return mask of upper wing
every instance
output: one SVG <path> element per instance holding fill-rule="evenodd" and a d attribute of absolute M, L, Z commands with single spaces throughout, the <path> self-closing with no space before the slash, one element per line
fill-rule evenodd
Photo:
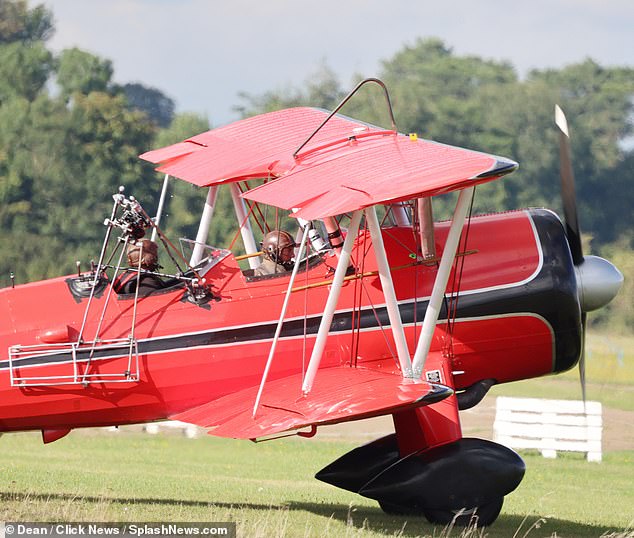
<path fill-rule="evenodd" d="M 180 143 L 144 153 L 140 158 L 160 165 L 158 170 L 200 186 L 208 186 L 213 184 L 257 177 L 276 177 L 286 172 L 296 164 L 292 153 L 320 124 L 329 115 L 325 111 L 306 107 L 298 107 L 264 114 L 238 121 L 200 134 Z M 335 116 L 314 136 L 311 146 L 323 144 L 327 141 L 345 138 L 352 135 L 356 128 L 367 128 L 373 131 L 381 130 L 342 116 Z"/>
<path fill-rule="evenodd" d="M 450 396 L 454 392 L 448 387 L 423 381 L 405 380 L 401 376 L 369 369 L 344 367 L 322 369 L 310 395 L 301 395 L 301 373 L 266 383 L 260 406 L 254 419 L 252 407 L 259 387 L 251 387 L 169 417 L 172 419 L 187 422 L 209 429 L 213 436 L 252 439 L 308 426 L 332 424 L 382 415 L 431 404 Z"/>
<path fill-rule="evenodd" d="M 370 134 L 319 150 L 313 150 L 299 155 L 297 163 L 284 177 L 251 190 L 243 196 L 255 201 L 288 209 L 300 209 L 295 215 L 308 220 L 341 214 L 376 204 L 410 199 L 415 197 L 436 195 L 498 178 L 516 169 L 518 164 L 507 159 L 412 137 L 383 132 Z"/>
<path fill-rule="evenodd" d="M 158 170 L 200 186 L 204 186 L 253 178 L 282 178 L 250 191 L 244 197 L 286 209 L 299 208 L 297 215 L 308 219 L 336 215 L 375 204 L 437 194 L 497 178 L 516 169 L 517 163 L 503 158 L 402 135 L 338 115 L 333 116 L 298 154 L 293 153 L 328 116 L 327 112 L 315 108 L 300 107 L 254 116 L 195 136 L 183 142 L 142 154 L 140 158 L 160 165 Z"/>

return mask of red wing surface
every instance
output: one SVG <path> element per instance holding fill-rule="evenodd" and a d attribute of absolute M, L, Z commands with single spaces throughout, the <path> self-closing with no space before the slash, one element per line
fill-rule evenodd
<path fill-rule="evenodd" d="M 252 387 L 226 396 L 195 408 L 173 415 L 171 419 L 187 422 L 210 429 L 209 434 L 224 437 L 252 439 L 309 426 L 332 424 L 372 417 L 431 404 L 454 394 L 450 388 L 422 381 L 404 380 L 401 376 L 367 369 L 343 367 L 320 370 L 311 393 L 305 397 L 301 393 L 302 374 L 298 374 L 267 383 L 255 418 L 253 418 L 253 407 L 258 387 Z"/>
<path fill-rule="evenodd" d="M 328 115 L 325 111 L 312 108 L 292 108 L 256 116 L 205 132 L 182 142 L 143 154 L 141 158 L 160 165 L 158 170 L 200 186 L 204 186 L 253 178 L 279 178 L 249 192 L 246 198 L 287 209 L 300 208 L 298 215 L 308 219 L 336 215 L 376 204 L 439 194 L 495 179 L 516 169 L 516 162 L 495 156 L 405 136 L 338 115 L 333 116 L 297 155 L 292 155 Z"/>
<path fill-rule="evenodd" d="M 406 136 L 385 132 L 370 134 L 329 147 L 300 154 L 297 165 L 283 177 L 248 192 L 245 197 L 255 201 L 288 209 L 299 208 L 297 215 L 309 220 L 326 216 L 333 216 L 377 204 L 439 194 L 495 179 L 516 169 L 518 165 L 512 161 L 486 154 Z"/>
<path fill-rule="evenodd" d="M 296 164 L 292 154 L 329 114 L 319 109 L 298 107 L 259 115 L 202 133 L 183 142 L 148 152 L 140 156 L 144 160 L 161 165 L 158 170 L 200 186 L 205 186 L 255 177 L 275 177 L 287 171 Z M 311 141 L 310 148 L 322 145 L 328 141 L 346 139 L 352 135 L 355 129 L 380 130 L 341 116 L 334 116 Z"/>

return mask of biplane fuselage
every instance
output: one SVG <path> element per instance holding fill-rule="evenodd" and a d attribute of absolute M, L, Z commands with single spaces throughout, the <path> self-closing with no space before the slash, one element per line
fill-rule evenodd
<path fill-rule="evenodd" d="M 309 108 L 288 109 L 248 118 L 140 156 L 166 174 L 160 208 L 171 175 L 208 190 L 198 233 L 188 262 L 159 230 L 160 209 L 152 220 L 135 198 L 116 193 L 98 263 L 88 272 L 0 289 L 0 380 L 0 432 L 41 429 L 45 443 L 61 438 L 74 428 L 141 423 L 169 418 L 195 424 L 218 436 L 252 439 L 292 432 L 311 437 L 317 427 L 382 415 L 393 416 L 394 433 L 349 452 L 317 473 L 318 479 L 374 499 L 389 513 L 424 515 L 432 522 L 467 522 L 475 511 L 484 525 L 495 521 L 505 497 L 523 480 L 524 463 L 513 450 L 487 440 L 463 438 L 458 411 L 478 404 L 492 385 L 562 372 L 581 362 L 586 312 L 606 305 L 618 291 L 623 277 L 607 260 L 582 255 L 571 172 L 563 174 L 566 228 L 552 211 L 537 209 L 471 217 L 474 187 L 512 173 L 519 165 L 507 159 L 398 134 L 390 107 L 391 131 L 335 114 L 365 82 L 381 83 L 372 78 L 361 82 L 332 114 Z M 296 216 L 298 244 L 292 271 L 255 277 L 256 258 L 263 253 L 275 267 L 280 251 L 257 248 L 252 221 L 267 235 L 280 226 L 266 221 L 266 205 Z M 229 187 L 246 256 L 206 245 L 219 187 Z M 158 274 L 156 263 L 143 267 L 143 236 L 152 229 L 178 269 L 174 275 Z M 433 223 L 432 197 L 458 190 L 459 194 L 451 222 Z M 139 293 L 143 281 L 168 277 L 161 286 Z M 565 143 L 568 131 L 561 117 L 558 121 Z M 383 206 L 384 224 L 379 223 L 376 207 Z"/>
<path fill-rule="evenodd" d="M 113 374 L 131 370 L 127 349 L 98 349 L 89 361 L 87 350 L 78 350 L 75 360 L 63 345 L 73 342 L 79 333 L 88 298 L 72 294 L 71 276 L 0 290 L 1 348 L 39 346 L 0 362 L 0 430 L 58 429 L 144 422 L 165 418 L 193 406 L 259 384 L 270 347 L 290 274 L 247 278 L 231 254 L 204 274 L 214 289 L 214 298 L 201 306 L 187 300 L 188 290 L 180 284 L 139 299 L 136 320 L 139 382 L 123 383 L 104 381 L 71 387 L 46 386 L 47 380 L 62 379 L 89 368 L 93 374 Z M 563 371 L 575 365 L 580 351 L 579 312 L 572 266 L 561 224 L 555 215 L 542 209 L 477 217 L 471 221 L 467 251 L 459 254 L 462 272 L 457 305 L 449 298 L 435 330 L 431 352 L 451 356 L 452 381 L 443 380 L 460 391 L 483 379 L 502 383 Z M 353 277 L 345 282 L 321 366 L 363 367 L 399 373 L 380 283 L 372 256 L 365 256 L 363 284 Z M 309 262 L 297 278 L 270 376 L 270 380 L 305 370 L 329 290 L 335 256 L 324 255 Z M 412 349 L 423 318 L 437 268 L 435 263 L 417 261 L 412 228 L 384 227 L 383 237 L 408 342 Z M 111 299 L 102 321 L 99 316 L 106 293 L 96 298 L 84 331 L 89 340 L 101 322 L 101 340 L 126 339 L 131 333 L 134 295 L 119 295 Z M 373 248 L 368 233 L 360 234 L 352 257 Z M 448 222 L 435 226 L 440 256 L 448 227 Z M 11 386 L 10 377 L 25 379 L 23 386 Z"/>

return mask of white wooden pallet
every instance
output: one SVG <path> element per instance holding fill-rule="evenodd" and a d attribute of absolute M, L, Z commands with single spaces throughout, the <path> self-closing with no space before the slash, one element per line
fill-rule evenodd
<path fill-rule="evenodd" d="M 573 451 L 586 453 L 588 461 L 600 462 L 602 458 L 602 407 L 600 402 L 592 401 L 577 401 L 524 398 L 498 397 L 496 403 L 496 416 L 494 424 L 494 441 L 514 449 L 538 449 L 544 457 L 556 458 L 559 451 Z"/>

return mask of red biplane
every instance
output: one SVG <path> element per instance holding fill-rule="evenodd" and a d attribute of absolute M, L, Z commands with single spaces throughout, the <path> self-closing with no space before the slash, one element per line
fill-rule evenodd
<path fill-rule="evenodd" d="M 105 237 L 98 260 L 87 272 L 0 289 L 0 346 L 7 353 L 0 361 L 0 432 L 42 430 L 44 442 L 55 441 L 75 428 L 118 425 L 175 419 L 195 424 L 218 436 L 259 440 L 289 431 L 310 437 L 319 426 L 383 415 L 393 416 L 394 433 L 351 451 L 319 472 L 316 478 L 374 499 L 389 513 L 423 514 L 432 521 L 445 523 L 461 512 L 464 519 L 477 510 L 481 525 L 495 521 L 504 499 L 522 480 L 525 464 L 515 452 L 494 442 L 462 437 L 459 411 L 476 405 L 492 385 L 569 370 L 583 357 L 583 335 L 586 312 L 607 304 L 617 292 L 623 277 L 607 260 L 582 255 L 569 159 L 563 166 L 565 224 L 550 210 L 534 209 L 472 217 L 474 187 L 512 173 L 518 165 L 510 160 L 397 133 L 386 88 L 376 79 L 367 79 L 383 87 L 393 126 L 385 130 L 338 114 L 354 90 L 333 113 L 311 108 L 292 108 L 248 118 L 141 156 L 167 175 L 209 189 L 198 232 L 187 256 L 173 245 L 159 227 L 160 212 L 152 219 L 138 201 L 119 190 L 105 224 Z M 274 227 L 265 218 L 267 214 L 290 213 L 297 232 L 292 268 L 261 276 L 255 271 L 262 258 L 256 241 Z M 219 189 L 230 190 L 246 254 L 206 245 Z M 175 268 L 170 272 L 143 265 L 146 234 L 151 234 Z M 432 198 L 458 190 L 454 216 L 449 222 L 433 222 Z M 564 159 L 567 155 L 565 119 L 559 113 Z M 130 266 L 124 255 L 136 247 L 138 260 Z M 149 288 L 143 285 L 149 277 L 160 284 Z"/>

